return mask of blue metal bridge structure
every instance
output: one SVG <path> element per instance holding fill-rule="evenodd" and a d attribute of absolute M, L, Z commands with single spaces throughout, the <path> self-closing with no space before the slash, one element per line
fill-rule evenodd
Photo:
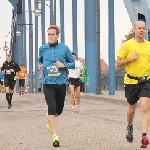
<path fill-rule="evenodd" d="M 25 0 L 7 0 L 12 4 L 13 8 L 12 13 L 11 36 L 11 40 L 9 53 L 12 54 L 13 60 L 20 64 L 24 64 L 27 68 L 27 60 L 29 63 L 29 80 L 30 78 L 29 87 L 29 92 L 33 94 L 33 71 L 35 71 L 35 92 L 38 92 L 38 71 L 37 67 L 38 57 L 38 20 L 39 16 L 33 15 L 31 8 L 32 0 L 28 0 L 28 7 L 29 23 L 26 25 Z M 87 89 L 87 93 L 92 93 L 101 94 L 101 80 L 100 61 L 99 63 L 100 57 L 100 47 L 99 49 L 100 41 L 100 24 L 99 26 L 100 18 L 100 10 L 99 4 L 100 6 L 100 0 L 84 0 L 85 22 L 85 65 L 88 67 L 90 79 L 90 85 Z M 108 0 L 108 42 L 109 48 L 108 46 L 109 69 L 109 78 L 108 76 L 109 84 L 109 95 L 115 95 L 115 48 L 114 25 L 114 0 Z M 149 0 L 123 0 L 128 13 L 132 24 L 134 24 L 135 21 L 140 20 L 144 21 L 146 23 L 147 29 L 146 39 L 150 40 L 150 4 Z M 50 7 L 50 11 L 49 15 L 50 19 L 50 24 L 56 24 L 56 20 L 54 16 L 56 9 L 55 4 L 56 6 L 56 0 L 34 0 L 35 11 L 39 10 L 41 14 L 41 22 L 42 44 L 45 44 L 46 40 L 45 39 L 45 5 L 42 5 L 45 1 L 49 1 Z M 72 0 L 72 31 L 73 49 L 78 55 L 77 32 L 77 4 L 78 0 Z M 59 0 L 60 6 L 60 26 L 61 30 L 60 37 L 61 42 L 65 43 L 64 32 L 64 0 Z M 29 37 L 29 55 L 27 58 L 26 44 L 27 40 L 26 36 L 27 32 L 26 27 L 27 25 L 29 29 L 28 31 Z M 32 17 L 36 17 L 34 23 L 32 21 Z M 33 57 L 33 54 L 33 46 L 35 48 L 35 53 Z M 35 58 L 35 64 L 33 67 L 33 58 Z M 33 29 L 33 23 L 35 28 Z M 33 36 L 33 32 L 34 30 L 34 38 Z M 18 34 L 22 34 L 19 37 Z M 115 3 L 118 1 L 116 0 Z"/>

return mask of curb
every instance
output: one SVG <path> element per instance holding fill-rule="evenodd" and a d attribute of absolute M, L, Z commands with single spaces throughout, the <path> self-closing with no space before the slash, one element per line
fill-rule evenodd
<path fill-rule="evenodd" d="M 90 101 L 90 99 L 98 101 L 104 101 L 110 103 L 110 102 L 113 103 L 120 105 L 120 104 L 123 105 L 129 106 L 128 105 L 127 101 L 114 99 L 115 98 L 111 98 L 99 97 L 95 96 L 85 95 L 85 99 L 89 99 Z"/>

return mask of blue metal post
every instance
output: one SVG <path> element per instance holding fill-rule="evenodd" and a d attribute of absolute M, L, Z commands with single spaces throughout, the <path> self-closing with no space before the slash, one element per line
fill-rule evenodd
<path fill-rule="evenodd" d="M 24 26 L 23 31 L 23 63 L 26 68 L 27 66 L 27 60 L 26 47 L 26 29 Z M 23 20 L 24 24 L 26 24 L 26 20 L 25 7 L 25 0 L 23 0 L 23 14 L 24 12 L 23 16 Z"/>
<path fill-rule="evenodd" d="M 54 25 L 54 19 L 53 6 L 53 0 L 50 0 L 50 25 Z"/>
<path fill-rule="evenodd" d="M 35 93 L 39 92 L 38 91 L 38 70 L 37 66 L 38 58 L 38 16 L 35 16 Z M 38 6 L 37 1 L 36 0 L 34 1 L 35 3 L 35 10 Z"/>
<path fill-rule="evenodd" d="M 88 88 L 87 87 L 87 92 L 90 93 L 95 93 L 96 91 L 96 84 L 97 66 L 97 58 L 96 35 L 96 0 L 86 0 L 84 1 L 85 5 L 85 64 L 88 68 L 90 79 L 90 84 Z"/>
<path fill-rule="evenodd" d="M 54 0 L 54 25 L 56 25 L 56 0 Z"/>
<path fill-rule="evenodd" d="M 18 25 L 18 29 L 21 31 L 21 35 L 18 37 L 17 38 L 17 59 L 18 57 L 17 62 L 19 65 L 23 63 L 23 26 L 22 25 Z M 22 9 L 22 0 L 19 0 L 17 4 L 17 24 L 23 24 Z"/>
<path fill-rule="evenodd" d="M 33 93 L 33 26 L 31 25 L 29 25 L 29 93 Z M 29 18 L 29 24 L 32 24 L 32 17 L 31 4 L 31 0 L 28 0 L 28 4 Z"/>
<path fill-rule="evenodd" d="M 17 24 L 23 24 L 22 13 L 22 0 L 21 0 L 19 1 L 18 2 L 16 6 L 17 6 L 17 19 L 16 21 L 17 25 L 16 23 L 17 29 L 17 30 L 21 31 L 21 35 L 20 36 L 16 36 L 16 62 L 20 65 L 22 63 L 22 59 L 23 55 L 22 57 L 23 53 L 22 54 L 23 50 L 23 27 L 20 25 Z M 17 79 L 16 85 L 17 83 L 17 87 L 19 87 L 19 84 Z M 19 88 L 17 88 L 17 93 L 19 92 Z"/>
<path fill-rule="evenodd" d="M 41 28 L 42 34 L 42 44 L 45 44 L 46 40 L 45 39 L 45 3 L 42 3 L 42 0 L 41 2 L 41 26 L 42 30 Z"/>
<path fill-rule="evenodd" d="M 96 87 L 97 91 L 96 89 L 96 94 L 102 94 L 101 91 L 101 68 L 100 53 L 100 0 L 96 0 L 96 8 L 97 6 L 96 13 L 96 21 L 97 19 L 96 24 L 96 33 L 97 37 L 96 35 L 97 39 L 97 76 L 96 74 L 97 80 L 97 89 Z"/>
<path fill-rule="evenodd" d="M 115 95 L 115 44 L 114 29 L 114 0 L 108 0 L 108 15 L 109 34 L 108 38 L 109 44 L 109 53 L 108 51 L 109 57 L 109 74 L 108 78 L 109 86 L 109 95 Z"/>
<path fill-rule="evenodd" d="M 72 22 L 73 28 L 72 26 L 73 34 L 73 51 L 75 51 L 78 55 L 78 50 L 77 35 L 77 0 L 72 0 Z"/>
<path fill-rule="evenodd" d="M 16 29 L 16 18 L 15 20 L 16 16 L 16 11 L 14 8 L 12 11 L 13 16 L 12 19 L 12 28 L 11 32 L 12 42 L 12 57 L 15 62 L 16 62 L 16 53 L 17 55 L 16 50 L 16 31 L 15 33 Z"/>
<path fill-rule="evenodd" d="M 23 26 L 21 25 L 18 26 L 19 30 L 20 32 L 21 30 L 21 35 L 19 36 L 17 36 L 17 62 L 19 65 L 23 63 Z M 22 20 L 22 16 L 18 15 L 17 16 L 17 22 L 18 24 L 22 24 L 23 23 Z"/>
<path fill-rule="evenodd" d="M 16 37 L 16 32 L 14 32 L 14 51 L 12 52 L 13 58 L 14 61 L 17 62 L 17 50 Z M 14 30 L 12 31 L 16 31 L 17 27 L 16 26 L 17 23 L 15 19 L 14 26 Z"/>
<path fill-rule="evenodd" d="M 64 29 L 64 0 L 60 0 L 60 27 L 61 31 L 60 32 L 60 38 L 61 36 L 60 40 L 61 38 L 61 43 L 65 43 Z"/>

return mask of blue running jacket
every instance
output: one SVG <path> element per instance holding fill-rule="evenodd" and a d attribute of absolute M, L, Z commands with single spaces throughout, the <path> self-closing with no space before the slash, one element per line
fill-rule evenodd
<path fill-rule="evenodd" d="M 66 45 L 62 43 L 58 43 L 58 44 L 52 47 L 49 43 L 45 43 L 47 44 L 41 46 L 39 49 L 39 59 L 38 64 L 42 64 L 43 66 L 43 72 L 42 76 L 43 80 L 43 84 L 66 84 L 67 80 L 67 75 L 68 69 L 74 69 L 75 67 L 75 62 L 70 50 Z M 57 60 L 61 62 L 67 66 L 64 68 L 56 68 L 55 64 Z"/>

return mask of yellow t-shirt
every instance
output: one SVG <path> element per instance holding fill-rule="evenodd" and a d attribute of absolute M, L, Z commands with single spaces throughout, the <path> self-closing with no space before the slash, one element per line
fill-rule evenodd
<path fill-rule="evenodd" d="M 133 39 L 131 39 L 122 44 L 122 47 L 118 50 L 117 55 L 117 57 L 124 59 L 131 57 L 135 52 L 135 51 L 139 54 L 139 58 L 127 64 L 126 63 L 125 69 L 126 73 L 124 79 L 124 83 L 127 84 L 137 84 L 138 82 L 137 80 L 131 79 L 128 76 L 127 78 L 127 74 L 128 74 L 135 77 L 139 77 L 148 76 L 150 73 L 150 42 L 146 40 L 145 39 L 143 43 L 138 43 Z"/>

